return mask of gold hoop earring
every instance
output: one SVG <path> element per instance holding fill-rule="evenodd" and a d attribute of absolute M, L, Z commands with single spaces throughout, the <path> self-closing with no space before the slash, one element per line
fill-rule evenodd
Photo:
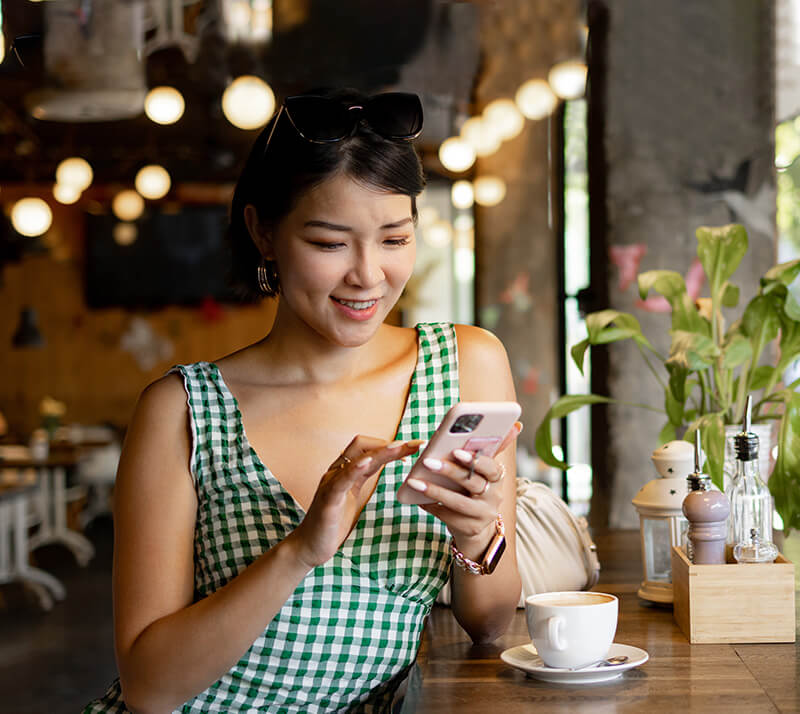
<path fill-rule="evenodd" d="M 263 257 L 261 262 L 257 269 L 257 280 L 260 290 L 267 295 L 274 295 L 278 294 L 280 286 L 277 272 L 274 266 L 274 263 L 270 262 L 270 267 L 267 266 L 267 261 Z"/>

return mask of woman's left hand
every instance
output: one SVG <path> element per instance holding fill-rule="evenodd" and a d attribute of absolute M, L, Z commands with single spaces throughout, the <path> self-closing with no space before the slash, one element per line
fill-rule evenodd
<path fill-rule="evenodd" d="M 464 491 L 458 492 L 429 482 L 410 478 L 407 485 L 435 500 L 436 504 L 424 504 L 419 507 L 444 521 L 457 544 L 459 549 L 468 557 L 477 559 L 484 551 L 495 532 L 495 523 L 503 501 L 503 490 L 500 482 L 503 478 L 505 470 L 499 459 L 500 454 L 515 440 L 521 430 L 521 424 L 517 423 L 505 438 L 494 458 L 457 449 L 453 452 L 451 458 L 445 460 L 427 459 L 422 463 L 427 469 L 451 480 Z"/>

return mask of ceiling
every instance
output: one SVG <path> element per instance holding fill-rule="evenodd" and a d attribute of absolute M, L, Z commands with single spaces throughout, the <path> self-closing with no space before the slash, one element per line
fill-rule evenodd
<path fill-rule="evenodd" d="M 369 92 L 392 88 L 419 92 L 426 112 L 426 127 L 420 140 L 422 149 L 435 156 L 436 146 L 453 131 L 456 118 L 468 111 L 479 64 L 478 9 L 473 3 L 430 0 L 274 0 L 273 40 L 258 47 L 226 42 L 219 0 L 175 0 L 182 9 L 184 26 L 197 43 L 197 56 L 191 62 L 175 43 L 145 54 L 142 61 L 145 86 L 171 85 L 183 92 L 187 110 L 176 124 L 159 127 L 143 115 L 115 121 L 44 121 L 33 118 L 26 108 L 26 97 L 37 90 L 54 86 L 58 77 L 46 71 L 45 50 L 55 11 L 72 16 L 94 12 L 97 17 L 104 3 L 115 2 L 120 9 L 141 3 L 150 19 L 173 0 L 2 0 L 3 28 L 8 48 L 19 38 L 0 66 L 0 183 L 53 182 L 58 161 L 77 154 L 89 160 L 95 170 L 95 184 L 131 183 L 137 170 L 146 163 L 157 162 L 168 168 L 174 182 L 233 182 L 257 133 L 238 129 L 224 119 L 219 99 L 230 80 L 241 74 L 258 74 L 272 86 L 278 98 L 295 92 L 326 85 L 352 86 Z M 115 72 L 123 81 L 132 74 L 109 55 L 107 64 L 81 66 L 79 50 L 55 68 L 62 82 L 70 71 L 93 70 Z M 102 30 L 85 23 L 86 43 L 98 38 Z M 143 32 L 145 42 L 158 34 L 152 27 Z"/>

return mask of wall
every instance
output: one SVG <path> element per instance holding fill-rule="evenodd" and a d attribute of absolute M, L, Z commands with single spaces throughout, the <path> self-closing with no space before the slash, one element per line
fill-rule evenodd
<path fill-rule="evenodd" d="M 604 235 L 593 235 L 593 249 L 639 245 L 646 251 L 638 270 L 671 269 L 686 273 L 696 253 L 695 227 L 740 222 L 748 228 L 751 249 L 732 280 L 742 287 L 741 305 L 757 291 L 758 277 L 775 262 L 774 89 L 774 6 L 767 0 L 711 0 L 701 3 L 611 0 L 595 4 L 605 11 L 608 25 L 604 106 L 603 147 L 607 162 Z M 638 527 L 638 518 L 630 502 L 640 487 L 656 475 L 649 458 L 665 418 L 634 407 L 618 406 L 609 409 L 608 467 L 614 472 L 609 524 L 616 527 Z M 610 349 L 610 394 L 622 400 L 663 406 L 663 394 L 633 345 L 621 344 Z M 622 290 L 619 270 L 610 265 L 607 288 L 612 308 L 633 312 L 661 352 L 669 349 L 669 314 L 645 312 L 636 305 L 635 283 Z"/>
<path fill-rule="evenodd" d="M 139 392 L 173 364 L 218 357 L 261 338 L 270 328 L 274 313 L 274 301 L 265 301 L 256 306 L 197 309 L 172 307 L 153 312 L 133 312 L 121 309 L 88 310 L 83 299 L 83 215 L 80 209 L 53 204 L 56 219 L 45 239 L 51 248 L 47 253 L 25 256 L 19 263 L 8 263 L 2 270 L 0 289 L 0 406 L 17 438 L 25 438 L 39 423 L 38 404 L 46 394 L 66 403 L 66 420 L 82 423 L 110 422 L 121 427 L 126 426 Z M 172 343 L 172 353 L 157 360 L 152 367 L 142 368 L 131 353 L 121 348 L 120 341 L 135 317 L 144 318 L 159 337 Z M 46 345 L 43 349 L 11 349 L 11 343 L 22 305 L 31 305 L 37 310 Z M 2 196 L 4 203 L 12 199 L 14 191 L 4 187 Z"/>

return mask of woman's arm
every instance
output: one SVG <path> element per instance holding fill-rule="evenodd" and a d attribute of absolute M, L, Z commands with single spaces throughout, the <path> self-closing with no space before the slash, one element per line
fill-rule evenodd
<path fill-rule="evenodd" d="M 504 633 L 514 613 L 519 599 L 521 584 L 516 562 L 515 511 L 516 489 L 515 438 L 511 438 L 507 447 L 493 459 L 482 457 L 476 463 L 486 472 L 490 490 L 485 496 L 464 496 L 440 487 L 428 486 L 425 493 L 443 504 L 421 507 L 443 519 L 453 535 L 457 548 L 470 559 L 479 562 L 495 534 L 495 518 L 498 511 L 502 515 L 505 527 L 506 549 L 495 571 L 490 575 L 474 575 L 454 566 L 452 570 L 452 609 L 457 620 L 475 642 L 490 642 Z M 490 333 L 477 327 L 458 325 L 456 329 L 458 343 L 460 401 L 512 401 L 516 398 L 510 369 L 504 346 Z M 452 477 L 468 489 L 476 488 L 485 481 L 473 478 L 468 484 L 463 481 L 464 466 L 455 461 L 445 463 L 441 473 Z M 495 481 L 500 464 L 505 468 L 505 476 L 499 481 Z"/>
<path fill-rule="evenodd" d="M 387 448 L 382 441 L 358 437 L 344 451 L 353 461 L 344 468 L 331 468 L 324 476 L 303 524 L 282 542 L 271 548 L 222 588 L 194 604 L 194 532 L 197 503 L 189 469 L 190 440 L 185 391 L 178 375 L 170 375 L 150 386 L 141 396 L 126 438 L 115 488 L 115 545 L 113 583 L 116 651 L 124 701 L 133 712 L 170 712 L 218 680 L 257 639 L 310 569 L 330 558 L 346 537 L 362 502 L 361 489 L 368 478 L 389 461 L 416 451 L 416 444 Z"/>

